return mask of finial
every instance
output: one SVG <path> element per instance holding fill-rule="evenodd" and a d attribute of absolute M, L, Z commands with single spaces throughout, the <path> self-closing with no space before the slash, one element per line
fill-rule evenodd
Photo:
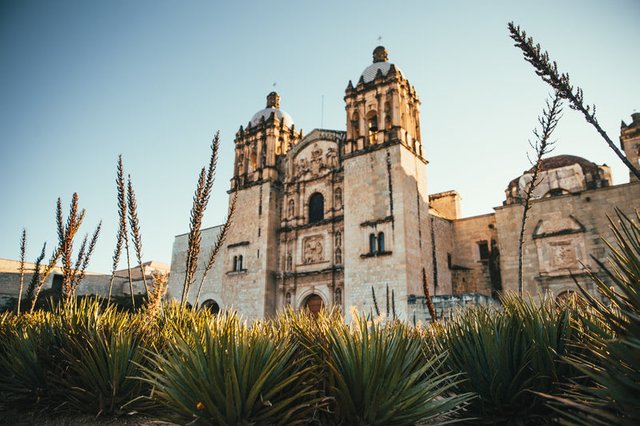
<path fill-rule="evenodd" d="M 269 108 L 274 108 L 278 109 L 279 108 L 279 104 L 280 96 L 274 91 L 273 91 L 267 95 L 267 103 L 266 107 Z"/>
<path fill-rule="evenodd" d="M 387 62 L 388 60 L 388 53 L 386 49 L 382 46 L 379 46 L 374 49 L 373 54 L 373 61 L 374 63 L 381 62 Z"/>

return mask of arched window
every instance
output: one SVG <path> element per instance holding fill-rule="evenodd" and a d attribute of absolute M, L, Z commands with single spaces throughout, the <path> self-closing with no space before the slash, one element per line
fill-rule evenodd
<path fill-rule="evenodd" d="M 233 265 L 232 269 L 233 271 L 237 271 L 238 261 L 238 256 L 234 256 L 233 259 Z"/>
<path fill-rule="evenodd" d="M 384 125 L 387 130 L 391 129 L 392 125 L 391 109 L 390 104 L 389 102 L 386 102 L 384 107 L 385 113 L 385 120 Z"/>
<path fill-rule="evenodd" d="M 376 111 L 370 111 L 367 115 L 368 128 L 370 132 L 374 132 L 378 131 L 378 120 Z"/>
<path fill-rule="evenodd" d="M 376 238 L 375 234 L 371 233 L 369 237 L 369 254 L 375 254 L 376 250 Z"/>
<path fill-rule="evenodd" d="M 335 251 L 335 263 L 339 265 L 340 264 L 342 264 L 342 260 L 341 249 L 339 248 L 338 247 Z"/>
<path fill-rule="evenodd" d="M 290 271 L 292 270 L 292 256 L 290 253 L 287 257 L 286 269 Z"/>
<path fill-rule="evenodd" d="M 335 236 L 335 245 L 336 247 L 340 247 L 341 246 L 342 238 L 341 233 L 340 231 L 336 231 Z"/>
<path fill-rule="evenodd" d="M 252 171 L 256 170 L 257 168 L 257 155 L 255 151 L 254 150 L 251 154 L 251 163 Z"/>
<path fill-rule="evenodd" d="M 317 192 L 310 196 L 309 203 L 309 223 L 315 223 L 324 220 L 324 196 L 320 193 Z"/>
<path fill-rule="evenodd" d="M 244 154 L 240 154 L 238 162 L 238 175 L 240 175 L 244 173 Z"/>
<path fill-rule="evenodd" d="M 384 233 L 379 231 L 377 239 L 378 247 L 378 252 L 379 254 L 384 252 L 385 250 L 385 246 Z"/>
<path fill-rule="evenodd" d="M 360 135 L 360 131 L 359 126 L 360 128 L 359 119 L 359 115 L 357 111 L 352 115 L 351 126 L 354 140 L 355 139 L 357 139 Z"/>

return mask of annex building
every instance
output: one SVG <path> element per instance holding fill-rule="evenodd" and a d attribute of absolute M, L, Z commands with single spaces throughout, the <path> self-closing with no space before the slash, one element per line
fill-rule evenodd
<path fill-rule="evenodd" d="M 278 93 L 269 93 L 265 108 L 258 111 L 236 134 L 234 172 L 229 193 L 237 198 L 236 210 L 226 242 L 204 282 L 198 303 L 218 308 L 233 308 L 247 318 L 263 318 L 291 305 L 295 308 L 339 307 L 348 314 L 351 306 L 370 313 L 374 291 L 382 312 L 389 298 L 399 318 L 424 320 L 428 314 L 424 302 L 423 275 L 437 306 L 445 307 L 449 301 L 490 299 L 497 291 L 518 290 L 518 241 L 522 212 L 521 197 L 530 181 L 530 170 L 507 184 L 505 202 L 490 214 L 466 218 L 459 218 L 459 195 L 454 191 L 429 195 L 427 188 L 427 154 L 420 130 L 420 99 L 400 68 L 389 62 L 386 48 L 379 46 L 373 52 L 373 63 L 366 67 L 355 84 L 349 81 L 344 96 L 346 130 L 316 129 L 305 135 L 295 126 L 291 116 L 281 109 Z M 533 295 L 550 292 L 557 297 L 576 289 L 572 276 L 588 285 L 584 267 L 598 268 L 591 255 L 604 261 L 608 250 L 600 237 L 611 238 L 607 218 L 616 206 L 628 214 L 640 207 L 640 184 L 634 177 L 630 183 L 613 186 L 609 168 L 578 157 L 563 155 L 546 159 L 542 166 L 542 182 L 536 189 L 526 231 L 524 247 L 524 292 Z M 175 236 L 169 284 L 169 297 L 180 298 L 185 274 L 187 234 Z M 631 125 L 622 124 L 621 140 L 626 156 L 637 165 L 640 148 L 640 114 L 635 113 Z M 201 254 L 196 279 L 188 299 L 194 304 L 206 257 L 220 230 L 220 226 L 203 230 Z"/>

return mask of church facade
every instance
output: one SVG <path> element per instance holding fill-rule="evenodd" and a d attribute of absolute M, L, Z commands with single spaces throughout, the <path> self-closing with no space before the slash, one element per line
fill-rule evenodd
<path fill-rule="evenodd" d="M 432 296 L 443 299 L 472 293 L 489 297 L 502 290 L 517 290 L 517 238 L 522 210 L 520 199 L 529 171 L 509 184 L 505 203 L 491 214 L 467 218 L 459 218 L 459 195 L 454 191 L 429 195 L 427 191 L 427 162 L 420 132 L 420 99 L 400 69 L 388 61 L 387 51 L 381 45 L 373 51 L 373 63 L 366 68 L 355 85 L 350 81 L 345 92 L 346 131 L 316 129 L 305 135 L 296 128 L 291 117 L 280 108 L 278 93 L 268 94 L 266 108 L 259 111 L 236 133 L 234 173 L 229 194 L 236 199 L 236 211 L 225 244 L 203 284 L 199 302 L 217 308 L 232 308 L 248 318 L 265 318 L 288 306 L 299 308 L 338 307 L 348 314 L 351 306 L 370 313 L 376 296 L 381 311 L 392 309 L 401 319 L 424 318 L 424 278 Z M 606 215 L 617 204 L 629 213 L 640 206 L 640 181 L 613 187 L 608 169 L 577 157 L 561 156 L 546 160 L 543 178 L 531 210 L 524 254 L 525 276 L 524 291 L 533 295 L 548 291 L 556 295 L 576 289 L 571 274 L 584 276 L 584 265 L 595 266 L 588 254 L 606 258 L 606 249 L 598 235 L 607 233 Z M 184 277 L 187 237 L 185 233 L 174 240 L 168 296 L 180 298 Z M 638 135 L 629 129 L 624 143 L 627 156 L 638 158 Z M 220 226 L 203 230 L 202 253 L 207 253 L 220 232 Z M 200 259 L 195 285 L 188 299 L 194 304 L 205 261 Z M 634 115 L 630 129 L 640 129 L 640 116 Z"/>

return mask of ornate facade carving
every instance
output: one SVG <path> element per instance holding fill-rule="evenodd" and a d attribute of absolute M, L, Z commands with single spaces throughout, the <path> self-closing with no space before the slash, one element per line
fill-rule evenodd
<path fill-rule="evenodd" d="M 318 263 L 324 261 L 324 243 L 322 235 L 315 235 L 308 237 L 304 238 L 303 243 L 303 260 L 302 258 L 304 264 L 309 264 Z"/>

